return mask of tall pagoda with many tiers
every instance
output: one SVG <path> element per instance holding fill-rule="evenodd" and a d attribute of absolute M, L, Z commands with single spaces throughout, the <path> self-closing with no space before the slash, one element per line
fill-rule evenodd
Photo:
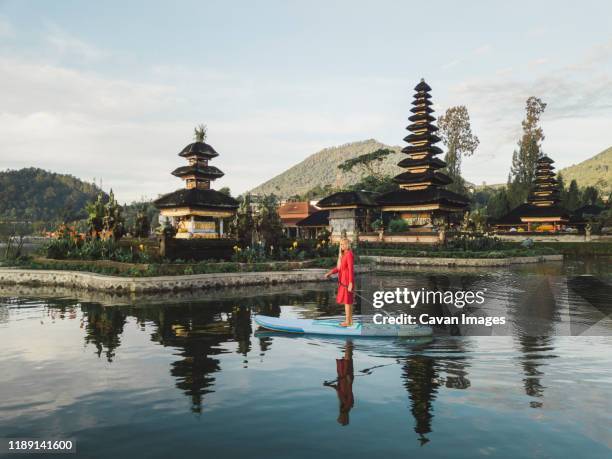
<path fill-rule="evenodd" d="M 225 174 L 216 167 L 209 165 L 209 161 L 219 155 L 214 148 L 205 142 L 206 129 L 202 126 L 195 131 L 196 141 L 186 146 L 178 155 L 187 160 L 188 164 L 175 169 L 171 174 L 184 180 L 186 187 L 160 197 L 153 202 L 160 211 L 160 217 L 169 219 L 177 231 L 176 238 L 221 238 L 226 237 L 223 220 L 235 216 L 238 203 L 235 199 L 221 192 L 211 189 L 211 182 Z"/>
<path fill-rule="evenodd" d="M 462 213 L 469 208 L 469 198 L 442 188 L 453 181 L 439 170 L 445 167 L 446 163 L 436 157 L 443 152 L 436 144 L 441 140 L 435 133 L 439 129 L 432 123 L 437 119 L 432 116 L 431 88 L 423 79 L 415 88 L 415 92 L 412 111 L 413 115 L 408 118 L 411 123 L 406 129 L 411 132 L 403 139 L 410 144 L 401 151 L 408 156 L 397 164 L 406 170 L 394 178 L 401 189 L 384 194 L 377 199 L 383 212 L 392 212 L 397 214 L 409 224 L 411 230 L 431 230 L 435 219 L 442 218 L 445 222 L 452 213 Z"/>
<path fill-rule="evenodd" d="M 554 170 L 555 168 L 551 165 L 555 162 L 545 154 L 537 160 L 536 167 L 534 186 L 528 198 L 528 202 L 534 206 L 543 207 L 548 207 L 553 206 L 559 203 L 560 197 Z"/>
<path fill-rule="evenodd" d="M 520 205 L 499 219 L 495 223 L 496 228 L 501 231 L 512 229 L 525 231 L 542 231 L 555 232 L 561 230 L 569 222 L 569 212 L 559 205 L 560 199 L 558 184 L 554 170 L 553 161 L 550 157 L 543 155 L 537 159 L 535 177 L 531 191 L 528 197 L 528 202 Z"/>

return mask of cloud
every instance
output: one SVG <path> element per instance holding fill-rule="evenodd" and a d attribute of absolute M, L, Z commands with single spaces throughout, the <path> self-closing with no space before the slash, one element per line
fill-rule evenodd
<path fill-rule="evenodd" d="M 612 56 L 612 38 L 606 42 L 598 44 L 585 51 L 582 55 L 585 56 L 576 62 L 568 64 L 563 70 L 566 71 L 585 71 L 595 69 L 599 69 L 606 64 L 610 65 L 610 59 Z"/>
<path fill-rule="evenodd" d="M 489 44 L 485 44 L 481 46 L 475 49 L 474 48 L 473 54 L 478 55 L 483 55 L 488 53 L 492 51 L 493 47 Z"/>
<path fill-rule="evenodd" d="M 85 72 L 50 64 L 26 61 L 21 59 L 0 57 L 0 79 L 3 83 L 0 87 L 0 98 L 3 102 L 1 110 L 6 113 L 26 114 L 42 112 L 80 113 L 86 112 L 107 119 L 114 120 L 147 115 L 153 112 L 167 109 L 168 105 L 176 101 L 176 92 L 173 86 L 137 83 L 126 80 L 111 79 Z"/>
<path fill-rule="evenodd" d="M 2 16 L 0 16 L 0 38 L 5 38 L 3 39 L 11 38 L 15 37 L 16 33 L 14 28 L 10 22 L 5 18 Z"/>
<path fill-rule="evenodd" d="M 45 42 L 51 46 L 58 53 L 63 56 L 75 57 L 92 61 L 97 61 L 109 57 L 110 53 L 77 38 L 71 35 L 64 30 L 52 24 L 48 25 L 49 30 L 44 38 Z"/>
<path fill-rule="evenodd" d="M 455 59 L 451 61 L 446 63 L 441 66 L 442 69 L 447 70 L 452 68 L 455 67 L 463 61 L 460 59 Z"/>
<path fill-rule="evenodd" d="M 526 80 L 516 75 L 509 69 L 489 77 L 472 78 L 451 87 L 447 98 L 468 106 L 475 132 L 480 138 L 481 144 L 475 156 L 466 160 L 464 171 L 467 178 L 477 182 L 484 180 L 490 183 L 504 181 L 509 169 L 512 153 L 520 134 L 525 102 L 530 95 L 540 97 L 548 104 L 542 119 L 543 126 L 546 137 L 542 147 L 555 159 L 559 168 L 584 160 L 612 144 L 609 135 L 612 110 L 612 77 L 606 73 L 592 72 L 586 65 L 569 65 L 549 69 L 545 74 Z M 608 45 L 604 44 L 592 48 L 585 55 L 608 55 Z M 484 162 L 478 160 L 484 156 L 489 159 Z M 545 62 L 537 62 L 537 66 Z"/>
<path fill-rule="evenodd" d="M 214 164 L 227 174 L 215 186 L 229 186 L 237 193 L 253 187 L 324 147 L 374 137 L 391 144 L 400 140 L 411 98 L 411 83 L 404 76 L 314 75 L 289 79 L 245 71 L 241 68 L 207 66 L 199 62 L 138 67 L 138 74 L 131 79 L 106 76 L 99 68 L 112 67 L 117 53 L 97 48 L 51 25 L 40 36 L 42 53 L 0 54 L 0 169 L 35 166 L 71 173 L 84 179 L 103 178 L 105 187 L 113 187 L 120 199 L 126 201 L 173 190 L 182 184 L 169 173 L 183 162 L 176 153 L 190 141 L 194 124 L 207 123 L 211 142 L 220 153 Z M 473 181 L 499 182 L 505 180 L 513 149 L 519 136 L 526 97 L 539 95 L 549 104 L 543 122 L 547 137 L 545 147 L 559 164 L 570 158 L 576 163 L 575 149 L 581 144 L 586 159 L 601 143 L 610 142 L 604 124 L 611 114 L 610 76 L 594 64 L 610 53 L 610 44 L 603 44 L 586 51 L 582 60 L 558 69 L 547 63 L 547 75 L 521 77 L 522 68 L 510 61 L 507 68 L 453 85 L 446 83 L 434 91 L 435 109 L 462 104 L 467 105 L 481 145 L 475 156 L 464 161 L 466 179 Z M 493 47 L 484 43 L 443 66 L 449 70 L 491 52 Z M 592 120 L 597 129 L 585 129 Z M 581 126 L 581 130 L 570 130 L 572 125 Z M 97 71 L 87 70 L 90 63 Z M 566 141 L 570 131 L 573 141 Z M 80 68 L 68 66 L 76 62 Z"/>

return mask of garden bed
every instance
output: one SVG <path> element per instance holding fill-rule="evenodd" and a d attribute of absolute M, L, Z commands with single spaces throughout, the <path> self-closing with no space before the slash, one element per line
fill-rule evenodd
<path fill-rule="evenodd" d="M 5 266 L 27 269 L 44 270 L 79 271 L 118 276 L 131 277 L 173 276 L 212 273 L 257 272 L 272 271 L 287 271 L 310 268 L 328 268 L 334 266 L 337 258 L 319 258 L 301 261 L 276 261 L 255 263 L 221 262 L 206 261 L 195 263 L 130 263 L 107 260 L 59 260 L 41 257 L 37 258 L 17 260 L 6 262 Z"/>

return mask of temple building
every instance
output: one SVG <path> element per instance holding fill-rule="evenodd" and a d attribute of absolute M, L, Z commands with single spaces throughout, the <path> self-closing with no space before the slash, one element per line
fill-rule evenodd
<path fill-rule="evenodd" d="M 292 238 L 301 237 L 300 228 L 297 224 L 302 220 L 313 214 L 319 210 L 307 201 L 287 201 L 278 208 L 278 213 L 282 223 L 284 233 L 287 237 Z"/>
<path fill-rule="evenodd" d="M 544 155 L 537 159 L 535 177 L 532 189 L 528 197 L 528 202 L 520 205 L 496 221 L 495 225 L 498 230 L 505 231 L 528 231 L 555 232 L 563 229 L 570 219 L 568 211 L 559 206 L 560 197 L 552 159 Z"/>
<path fill-rule="evenodd" d="M 442 188 L 453 181 L 439 170 L 446 166 L 445 162 L 436 157 L 442 153 L 441 149 L 434 145 L 441 140 L 435 134 L 438 129 L 433 123 L 435 119 L 431 114 L 433 112 L 430 92 L 431 88 L 423 79 L 415 88 L 415 92 L 412 111 L 413 115 L 408 118 L 411 123 L 406 129 L 411 133 L 403 139 L 409 143 L 402 151 L 408 156 L 397 164 L 406 171 L 393 178 L 399 185 L 400 189 L 383 194 L 377 200 L 383 212 L 393 213 L 407 222 L 411 232 L 432 231 L 435 224 L 441 221 L 448 223 L 452 214 L 461 214 L 469 208 L 469 198 Z"/>
<path fill-rule="evenodd" d="M 330 210 L 318 210 L 305 218 L 299 221 L 296 225 L 299 229 L 301 237 L 305 239 L 315 239 L 324 232 L 329 230 L 329 218 Z"/>
<path fill-rule="evenodd" d="M 160 197 L 153 202 L 160 211 L 160 220 L 168 218 L 177 231 L 176 238 L 208 238 L 213 239 L 227 237 L 224 225 L 224 219 L 232 218 L 235 214 L 238 207 L 238 202 L 228 195 L 211 189 L 211 181 L 224 176 L 223 172 L 214 166 L 209 165 L 209 161 L 219 155 L 213 147 L 204 142 L 206 134 L 205 128 L 196 129 L 196 142 L 188 145 L 178 154 L 189 163 L 174 170 L 171 174 L 184 180 L 185 187 Z"/>
<path fill-rule="evenodd" d="M 342 192 L 338 192 L 324 198 L 317 203 L 317 207 L 323 210 L 329 211 L 328 218 L 332 242 L 337 242 L 344 235 L 351 239 L 355 238 L 358 234 L 370 231 L 370 225 L 377 215 L 378 205 L 376 201 L 377 194 L 372 192 L 360 191 L 346 191 Z"/>

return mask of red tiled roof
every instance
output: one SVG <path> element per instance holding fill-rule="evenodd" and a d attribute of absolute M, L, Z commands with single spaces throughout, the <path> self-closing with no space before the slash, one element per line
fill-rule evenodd
<path fill-rule="evenodd" d="M 283 223 L 289 223 L 291 220 L 296 222 L 303 219 L 307 217 L 318 210 L 315 206 L 312 206 L 309 202 L 306 201 L 302 202 L 288 202 L 280 206 L 278 210 L 279 215 Z"/>

